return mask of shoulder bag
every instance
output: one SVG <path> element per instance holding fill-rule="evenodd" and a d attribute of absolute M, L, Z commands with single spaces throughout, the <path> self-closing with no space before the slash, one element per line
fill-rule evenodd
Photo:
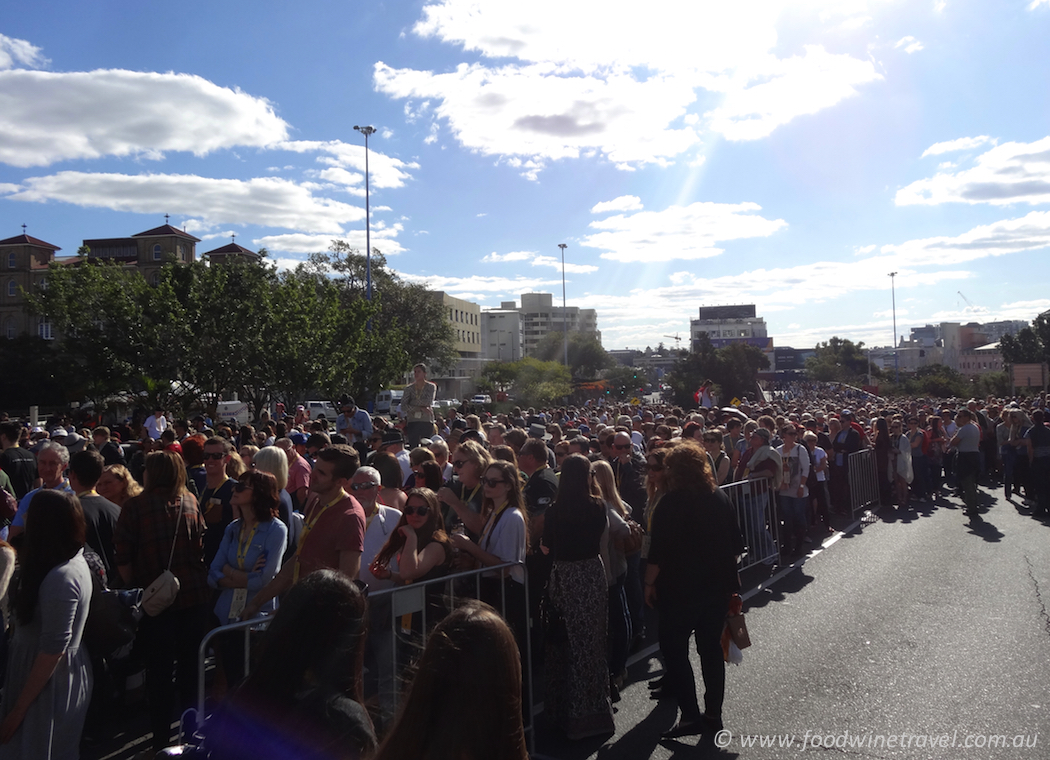
<path fill-rule="evenodd" d="M 167 569 L 159 576 L 143 591 L 141 605 L 144 612 L 151 617 L 155 617 L 167 609 L 174 601 L 180 589 L 180 581 L 171 571 L 172 564 L 181 518 L 184 509 L 183 500 L 180 496 L 178 503 L 179 511 Z"/>

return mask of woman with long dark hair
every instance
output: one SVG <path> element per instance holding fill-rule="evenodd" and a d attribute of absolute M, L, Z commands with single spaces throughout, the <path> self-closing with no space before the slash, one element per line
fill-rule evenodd
<path fill-rule="evenodd" d="M 721 636 L 732 594 L 738 591 L 737 557 L 745 550 L 731 501 L 716 485 L 706 451 L 693 443 L 681 443 L 669 451 L 664 460 L 667 491 L 653 517 L 650 549 L 645 578 L 645 603 L 660 608 L 660 644 L 666 667 L 662 692 L 676 698 L 682 715 L 679 723 L 664 734 L 665 739 L 721 730 L 725 680 Z M 689 639 L 695 635 L 706 690 L 704 714 L 700 712 L 689 654 Z"/>
<path fill-rule="evenodd" d="M 547 588 L 548 598 L 565 623 L 565 639 L 550 635 L 545 652 L 545 710 L 572 740 L 611 733 L 614 729 L 610 698 L 610 684 L 607 657 L 608 593 L 604 568 L 600 556 L 601 538 L 607 524 L 606 508 L 599 491 L 594 485 L 590 460 L 575 453 L 563 462 L 555 503 L 546 511 L 542 542 L 554 559 Z"/>
<path fill-rule="evenodd" d="M 168 745 L 177 692 L 181 710 L 193 706 L 196 702 L 198 645 L 212 625 L 212 597 L 207 582 L 208 569 L 204 562 L 203 539 L 205 524 L 194 497 L 186 491 L 186 469 L 178 453 L 157 450 L 146 457 L 144 493 L 127 501 L 121 511 L 114 533 L 116 560 L 121 577 L 128 587 L 147 587 L 169 568 L 180 582 L 178 594 L 170 606 L 155 617 L 146 616 L 140 623 L 136 645 L 143 653 L 146 665 L 146 684 L 154 750 L 160 750 Z"/>
<path fill-rule="evenodd" d="M 272 474 L 250 469 L 240 477 L 230 498 L 234 519 L 226 529 L 209 571 L 208 582 L 210 586 L 222 590 L 213 609 L 220 626 L 239 621 L 244 608 L 254 595 L 274 577 L 281 567 L 288 531 L 284 523 L 277 519 L 280 503 L 276 479 Z M 237 684 L 244 675 L 244 634 L 239 632 L 223 635 L 219 640 L 224 668 L 229 685 Z M 273 612 L 273 600 L 262 606 L 262 611 Z"/>
<path fill-rule="evenodd" d="M 205 745 L 211 756 L 228 760 L 262 760 L 290 758 L 346 758 L 351 760 L 370 757 L 377 746 L 373 726 L 362 704 L 362 667 L 366 626 L 366 599 L 354 582 L 340 572 L 324 569 L 305 576 L 288 591 L 264 636 L 257 665 L 207 723 Z"/>
<path fill-rule="evenodd" d="M 443 528 L 441 513 L 436 494 L 428 488 L 413 488 L 408 491 L 406 503 L 400 521 L 382 549 L 378 552 L 370 569 L 378 579 L 391 579 L 398 584 L 416 581 L 425 581 L 446 575 L 451 563 L 452 551 L 451 544 Z M 396 557 L 398 571 L 390 571 L 390 562 Z"/>
<path fill-rule="evenodd" d="M 0 758 L 76 758 L 92 689 L 89 655 L 81 641 L 89 609 L 92 586 L 91 574 L 84 557 L 86 522 L 77 497 L 55 490 L 41 490 L 34 496 L 26 516 L 24 539 L 20 554 L 21 577 L 13 591 L 15 630 L 9 654 L 2 703 L 3 719 L 0 723 Z"/>
<path fill-rule="evenodd" d="M 504 620 L 489 606 L 480 602 L 468 601 L 442 621 L 429 637 L 399 716 L 376 756 L 376 760 L 401 760 L 407 758 L 422 760 L 453 758 L 457 760 L 527 760 L 528 756 L 523 727 L 521 702 L 522 676 L 518 649 L 513 635 Z"/>

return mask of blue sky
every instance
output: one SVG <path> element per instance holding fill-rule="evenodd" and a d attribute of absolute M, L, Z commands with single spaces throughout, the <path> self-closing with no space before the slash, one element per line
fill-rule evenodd
<path fill-rule="evenodd" d="M 606 348 L 643 347 L 683 335 L 700 305 L 755 302 L 777 344 L 806 347 L 835 335 L 884 346 L 892 340 L 889 272 L 896 271 L 898 333 L 928 321 L 1030 319 L 1050 306 L 1050 1 L 860 0 L 792 2 L 620 2 L 435 0 L 410 3 L 182 3 L 178 8 L 110 2 L 19 3 L 0 18 L 0 238 L 26 231 L 74 254 L 82 239 L 130 235 L 163 223 L 163 214 L 202 239 L 198 252 L 236 240 L 288 266 L 339 239 L 364 248 L 364 148 L 354 124 L 377 127 L 370 141 L 372 240 L 399 273 L 492 308 L 525 292 L 561 292 L 560 243 L 566 243 L 568 303 L 597 309 Z"/>

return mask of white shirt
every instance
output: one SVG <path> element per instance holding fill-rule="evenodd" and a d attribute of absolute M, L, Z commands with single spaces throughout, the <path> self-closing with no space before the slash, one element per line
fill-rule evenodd
<path fill-rule="evenodd" d="M 393 587 L 394 583 L 392 579 L 379 579 L 371 573 L 370 567 L 376 556 L 385 544 L 391 534 L 395 529 L 400 519 L 401 514 L 397 509 L 377 504 L 377 512 L 368 525 L 364 536 L 359 575 L 359 579 L 368 584 L 370 590 L 377 591 Z M 391 570 L 396 571 L 396 558 L 392 558 L 391 563 Z"/>
<path fill-rule="evenodd" d="M 156 440 L 160 438 L 161 434 L 167 429 L 167 419 L 162 414 L 159 418 L 154 415 L 152 415 L 145 420 L 144 425 L 152 440 Z"/>

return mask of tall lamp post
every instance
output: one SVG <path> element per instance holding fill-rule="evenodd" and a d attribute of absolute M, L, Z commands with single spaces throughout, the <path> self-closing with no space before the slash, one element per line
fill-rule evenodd
<path fill-rule="evenodd" d="M 568 370 L 568 331 L 567 327 L 568 323 L 568 318 L 566 302 L 565 273 L 565 250 L 568 245 L 563 243 L 557 245 L 561 250 L 563 283 L 563 318 L 564 340 L 564 364 Z"/>
<path fill-rule="evenodd" d="M 895 365 L 895 383 L 899 384 L 899 354 L 897 344 L 896 319 L 895 312 L 895 277 L 898 272 L 895 271 L 888 274 L 891 278 L 891 292 L 893 320 L 893 341 Z"/>
<path fill-rule="evenodd" d="M 369 187 L 369 169 L 368 138 L 377 130 L 372 126 L 361 126 L 355 125 L 354 129 L 364 135 L 365 139 L 365 164 L 366 186 L 366 297 L 368 301 L 372 301 L 372 285 L 370 261 L 371 252 L 370 239 L 370 210 Z"/>

